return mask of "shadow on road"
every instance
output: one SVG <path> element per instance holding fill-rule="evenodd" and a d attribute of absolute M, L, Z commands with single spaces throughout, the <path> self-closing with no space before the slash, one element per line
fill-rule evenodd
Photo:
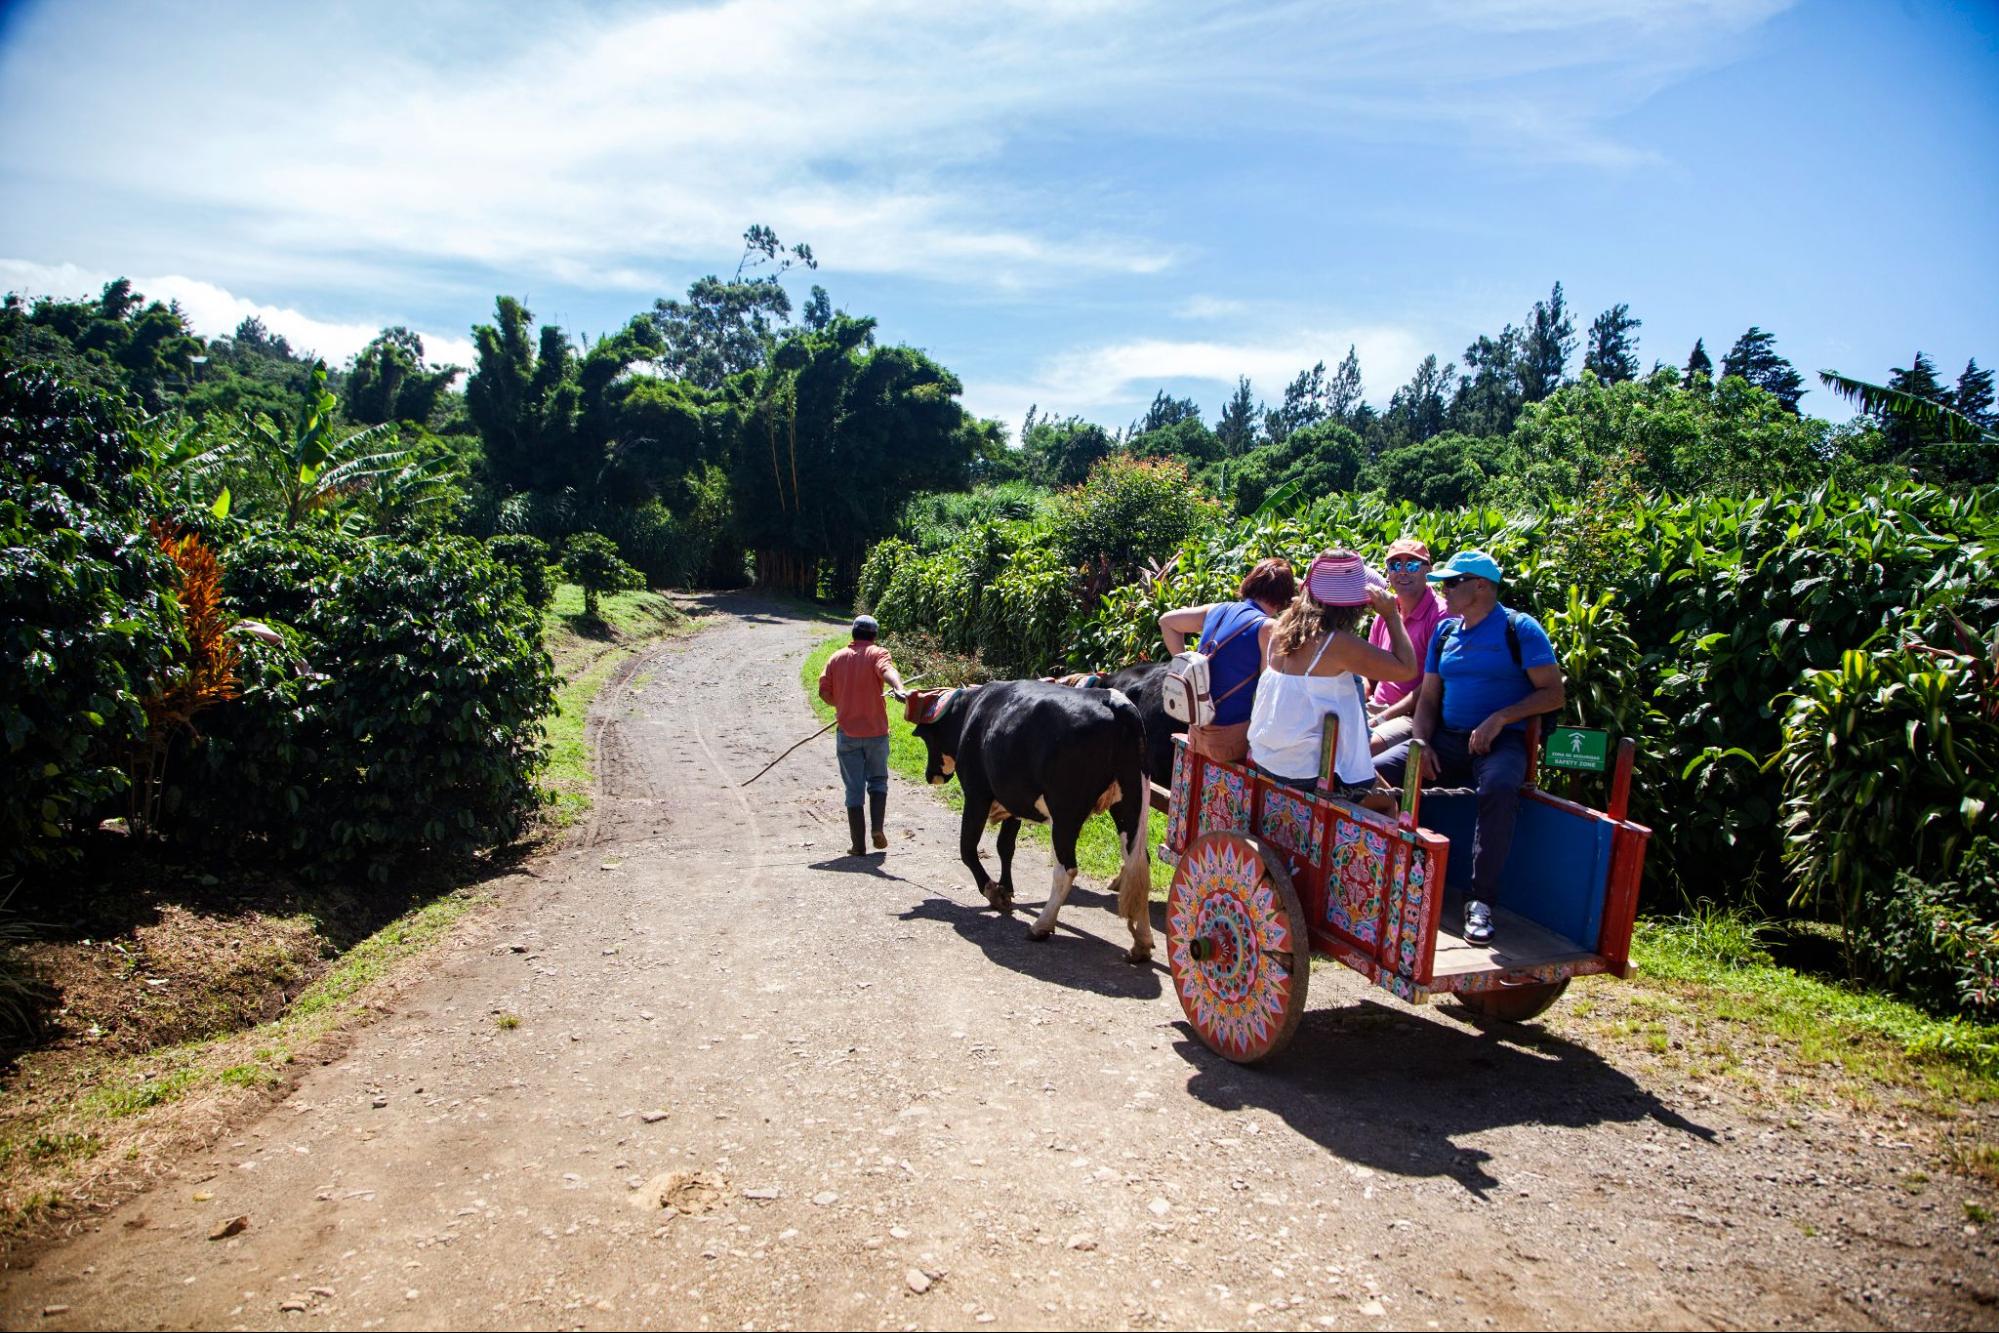
<path fill-rule="evenodd" d="M 849 617 L 835 608 L 748 590 L 736 591 L 706 591 L 676 597 L 676 602 L 684 608 L 701 615 L 719 612 L 755 624 L 795 623 L 801 621 L 819 621 L 835 629 L 848 622 Z"/>
<path fill-rule="evenodd" d="M 929 897 L 897 915 L 902 921 L 936 921 L 946 923 L 998 965 L 1053 984 L 1117 998 L 1154 999 L 1162 993 L 1162 970 L 1157 961 L 1139 967 L 1123 961 L 1124 945 L 1110 943 L 1077 929 L 1066 918 L 1080 907 L 1091 911 L 1090 900 L 1115 904 L 1108 896 L 1072 890 L 1055 933 L 1042 942 L 1031 939 L 1026 928 L 1042 903 L 1018 903 L 1013 917 L 999 915 L 981 901 L 977 906 L 941 897 Z M 1124 929 L 1113 910 L 1107 918 L 1119 937 Z"/>
<path fill-rule="evenodd" d="M 1201 1100 L 1226 1111 L 1258 1106 L 1348 1161 L 1400 1176 L 1449 1176 L 1480 1197 L 1502 1181 L 1486 1167 L 1504 1167 L 1482 1149 L 1461 1147 L 1458 1138 L 1514 1125 L 1578 1129 L 1645 1119 L 1712 1143 L 1715 1132 L 1674 1112 L 1634 1081 L 1586 1048 L 1536 1028 L 1499 1024 L 1472 1026 L 1430 1019 L 1369 1000 L 1351 1005 L 1307 1011 L 1289 1047 L 1264 1066 L 1239 1066 L 1212 1052 L 1185 1021 L 1175 1048 L 1194 1070 L 1187 1089 Z"/>
<path fill-rule="evenodd" d="M 861 856 L 844 853 L 836 857 L 810 863 L 807 868 L 816 871 L 846 874 L 864 875 L 888 881 L 910 883 L 906 877 L 890 873 L 885 867 L 885 852 L 872 851 Z"/>

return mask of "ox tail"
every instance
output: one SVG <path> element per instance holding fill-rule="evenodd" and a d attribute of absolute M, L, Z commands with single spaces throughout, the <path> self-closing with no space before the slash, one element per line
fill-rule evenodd
<path fill-rule="evenodd" d="M 1149 944 L 1149 928 L 1151 877 L 1148 838 L 1149 784 L 1147 779 L 1144 725 L 1135 708 L 1127 703 L 1119 712 L 1117 779 L 1121 795 L 1112 812 L 1124 855 L 1117 880 L 1119 913 L 1137 933 L 1143 924 Z"/>

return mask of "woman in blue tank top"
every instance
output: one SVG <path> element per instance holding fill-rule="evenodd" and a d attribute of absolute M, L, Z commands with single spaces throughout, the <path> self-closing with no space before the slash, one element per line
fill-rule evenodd
<path fill-rule="evenodd" d="M 1288 561 L 1274 557 L 1258 564 L 1241 582 L 1238 601 L 1173 609 L 1160 616 L 1158 623 L 1169 654 L 1184 651 L 1189 633 L 1198 633 L 1200 650 L 1210 652 L 1210 688 L 1217 705 L 1213 724 L 1189 729 L 1189 743 L 1202 753 L 1229 761 L 1241 760 L 1247 749 L 1247 730 L 1272 624 L 1296 596 L 1296 577 Z"/>

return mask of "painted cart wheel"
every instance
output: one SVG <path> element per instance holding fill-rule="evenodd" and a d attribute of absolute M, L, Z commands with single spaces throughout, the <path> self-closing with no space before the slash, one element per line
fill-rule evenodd
<path fill-rule="evenodd" d="M 1256 839 L 1233 833 L 1212 833 L 1196 839 L 1179 858 L 1168 897 L 1166 919 L 1168 963 L 1176 991 L 1190 1023 L 1209 1047 L 1236 1063 L 1256 1063 L 1278 1052 L 1289 1042 L 1304 1011 L 1309 977 L 1310 949 L 1304 913 L 1286 870 Z"/>
<path fill-rule="evenodd" d="M 1495 990 L 1462 994 L 1458 996 L 1459 1001 L 1476 1014 L 1486 1018 L 1509 1022 L 1525 1022 L 1541 1015 L 1561 997 L 1569 985 L 1569 979 L 1565 978 L 1559 981 L 1508 986 Z"/>

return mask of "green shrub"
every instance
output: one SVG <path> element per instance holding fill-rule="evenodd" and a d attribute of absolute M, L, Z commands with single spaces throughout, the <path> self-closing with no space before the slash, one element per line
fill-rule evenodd
<path fill-rule="evenodd" d="M 45 370 L 0 369 L 0 876 L 71 857 L 70 832 L 99 816 L 106 801 L 128 785 L 126 765 L 146 726 L 139 701 L 177 631 L 169 564 L 144 524 L 159 503 L 145 453 L 128 440 L 119 410 L 109 398 L 70 388 Z"/>
<path fill-rule="evenodd" d="M 1874 962 L 1894 974 L 1913 964 L 1920 973 L 1934 971 L 1910 936 L 1957 898 L 1912 893 L 1897 876 L 1912 876 L 1917 884 L 1945 885 L 1959 874 L 1973 840 L 1988 834 L 1999 807 L 1999 693 L 1992 687 L 1991 664 L 1974 657 L 1900 648 L 1844 652 L 1838 670 L 1808 672 L 1784 719 L 1784 745 L 1775 760 L 1784 780 L 1784 856 L 1795 882 L 1795 900 L 1828 910 L 1843 927 L 1850 957 L 1858 965 Z M 1879 943 L 1879 927 L 1891 908 L 1900 925 L 1894 944 Z M 1983 923 L 1999 924 L 1998 912 Z"/>
<path fill-rule="evenodd" d="M 549 547 L 538 538 L 525 534 L 500 534 L 488 539 L 486 548 L 495 560 L 513 570 L 519 580 L 522 592 L 529 605 L 537 610 L 544 610 L 553 600 L 556 584 L 549 558 Z"/>
<path fill-rule="evenodd" d="M 598 598 L 601 593 L 645 587 L 644 575 L 620 558 L 617 546 L 602 533 L 584 532 L 572 536 L 565 546 L 562 564 L 566 576 L 584 590 L 585 615 L 598 617 Z"/>
<path fill-rule="evenodd" d="M 225 585 L 240 613 L 278 624 L 287 641 L 281 649 L 248 641 L 240 667 L 243 697 L 206 715 L 206 740 L 183 769 L 167 813 L 183 836 L 235 846 L 255 837 L 316 875 L 364 872 L 379 881 L 420 854 L 464 854 L 515 838 L 538 801 L 534 778 L 545 761 L 542 719 L 553 706 L 554 671 L 540 641 L 540 621 L 478 541 L 446 537 L 409 545 L 383 541 L 344 543 L 325 534 L 260 531 L 225 553 Z"/>
<path fill-rule="evenodd" d="M 1055 497 L 1050 526 L 1062 560 L 1071 569 L 1103 570 L 1109 579 L 1097 592 L 1133 578 L 1142 564 L 1164 558 L 1201 525 L 1214 521 L 1220 511 L 1200 494 L 1183 463 L 1166 459 L 1140 460 L 1114 456 L 1094 465 L 1083 484 Z"/>
<path fill-rule="evenodd" d="M 1987 1021 L 1999 1018 L 1999 847 L 1990 838 L 1979 838 L 1968 848 L 1955 873 L 1945 879 L 1899 871 L 1873 925 L 1858 940 L 1860 954 L 1869 969 L 1933 1011 Z"/>
<path fill-rule="evenodd" d="M 1012 553 L 999 573 L 983 603 L 983 620 L 979 639 L 982 658 L 990 669 L 1014 676 L 1032 676 L 1061 671 L 1067 660 L 1065 643 L 1070 612 L 1075 603 L 1073 570 L 1055 550 L 1031 545 Z"/>
<path fill-rule="evenodd" d="M 856 605 L 858 610 L 879 614 L 878 610 L 884 595 L 900 569 L 916 555 L 916 549 L 906 541 L 889 537 L 870 550 L 862 565 L 857 584 Z"/>

